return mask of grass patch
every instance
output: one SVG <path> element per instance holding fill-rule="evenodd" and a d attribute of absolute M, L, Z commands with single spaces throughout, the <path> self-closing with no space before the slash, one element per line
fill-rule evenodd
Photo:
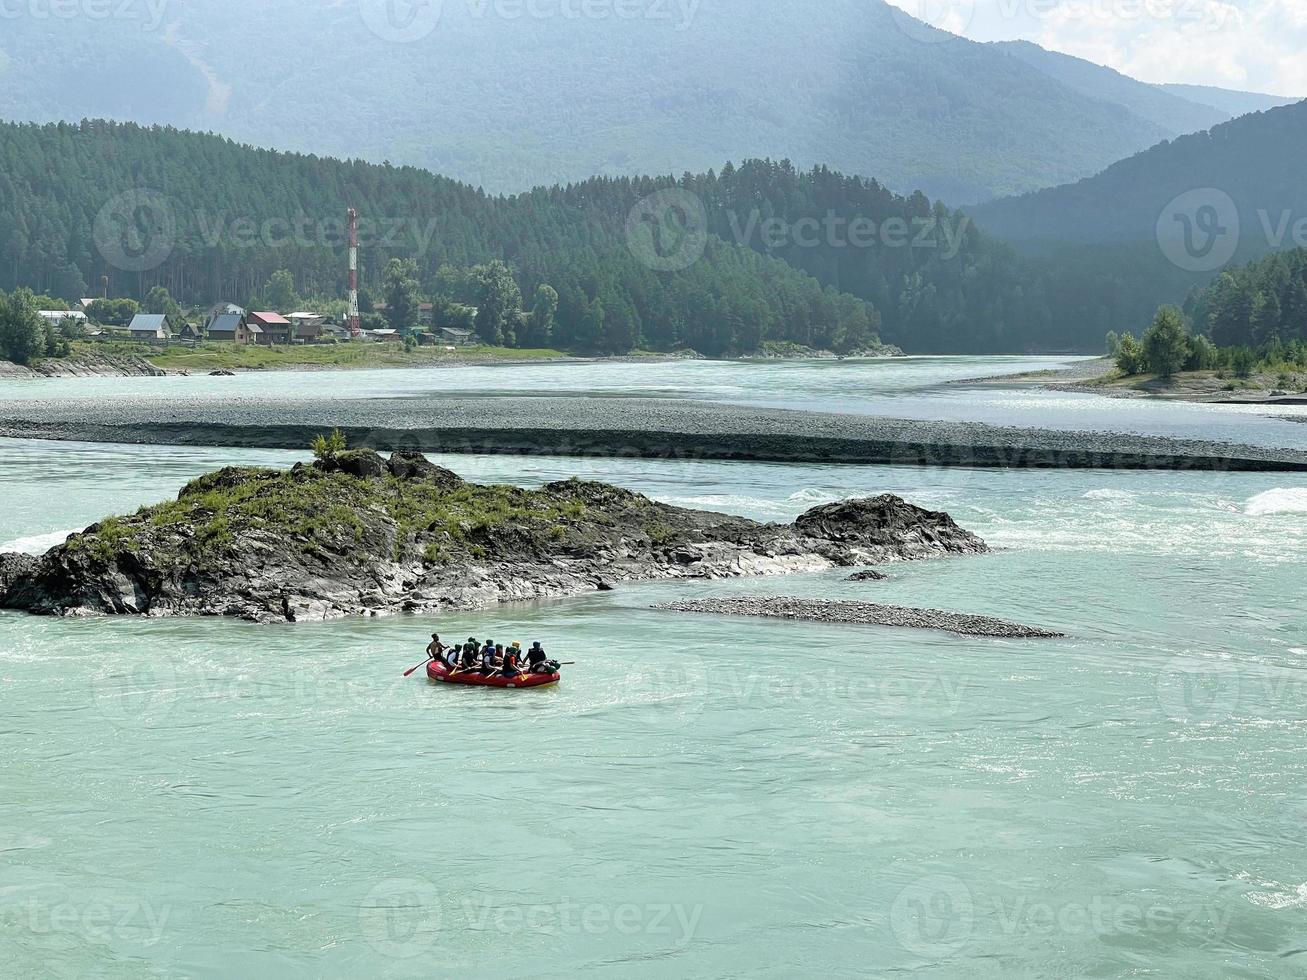
<path fill-rule="evenodd" d="M 407 352 L 401 345 L 374 343 L 343 343 L 337 344 L 273 347 L 227 344 L 206 344 L 194 347 L 147 348 L 129 351 L 127 346 L 138 347 L 142 345 L 120 345 L 123 353 L 139 353 L 157 367 L 174 372 L 200 373 L 218 370 L 284 370 L 298 368 L 358 368 L 434 366 L 481 360 L 536 361 L 563 358 L 566 354 L 552 349 L 519 349 L 479 346 L 447 351 L 442 348 L 421 347 Z"/>

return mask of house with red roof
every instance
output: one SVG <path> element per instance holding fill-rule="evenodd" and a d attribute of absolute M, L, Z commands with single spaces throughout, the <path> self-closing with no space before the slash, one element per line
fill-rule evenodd
<path fill-rule="evenodd" d="M 288 319 L 274 312 L 253 312 L 248 314 L 247 321 L 251 331 L 255 336 L 256 342 L 262 345 L 290 345 L 294 338 L 294 327 Z"/>

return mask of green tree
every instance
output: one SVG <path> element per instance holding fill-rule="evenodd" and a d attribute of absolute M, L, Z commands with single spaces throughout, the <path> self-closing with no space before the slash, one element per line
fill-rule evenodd
<path fill-rule="evenodd" d="M 1115 357 L 1118 351 L 1120 342 L 1120 338 L 1116 331 L 1109 331 L 1106 336 L 1105 341 L 1106 352 L 1109 357 Z"/>
<path fill-rule="evenodd" d="M 181 307 L 173 298 L 164 286 L 156 286 L 149 291 L 141 305 L 141 309 L 146 313 L 155 314 L 178 315 L 181 311 Z"/>
<path fill-rule="evenodd" d="M 297 293 L 293 274 L 288 269 L 282 269 L 274 272 L 263 288 L 262 297 L 262 304 L 272 311 L 287 313 L 295 311 L 299 304 L 299 298 Z"/>
<path fill-rule="evenodd" d="M 1158 311 L 1152 324 L 1145 333 L 1142 340 L 1145 355 L 1146 369 L 1164 379 L 1170 379 L 1177 372 L 1182 370 L 1189 355 L 1189 344 L 1181 310 L 1172 306 L 1164 306 Z"/>
<path fill-rule="evenodd" d="M 319 460 L 326 462 L 333 461 L 348 448 L 346 437 L 338 429 L 334 429 L 329 436 L 320 434 L 314 438 L 311 447 L 314 457 Z"/>
<path fill-rule="evenodd" d="M 527 335 L 523 342 L 528 346 L 544 348 L 552 345 L 559 300 L 558 292 L 551 286 L 542 282 L 537 288 L 532 310 L 529 319 Z"/>
<path fill-rule="evenodd" d="M 1132 376 L 1143 372 L 1146 363 L 1143 347 L 1132 333 L 1128 332 L 1120 336 L 1117 348 L 1116 361 L 1117 368 L 1123 375 Z"/>
<path fill-rule="evenodd" d="M 476 331 L 482 341 L 493 346 L 514 346 L 516 342 L 514 327 L 522 302 L 521 291 L 509 267 L 502 261 L 496 260 L 472 270 L 478 283 Z"/>
<path fill-rule="evenodd" d="M 387 264 L 384 276 L 384 292 L 387 309 L 385 315 L 390 326 L 407 336 L 416 324 L 421 300 L 417 278 L 418 271 L 416 261 L 409 259 L 392 258 Z"/>
<path fill-rule="evenodd" d="M 99 299 L 94 301 L 87 310 L 88 317 L 98 323 L 108 326 L 126 326 L 136 314 L 140 312 L 140 306 L 136 301 L 129 298 L 120 299 Z"/>
<path fill-rule="evenodd" d="M 38 314 L 30 292 L 20 289 L 7 296 L 0 292 L 0 351 L 6 359 L 18 364 L 26 365 L 47 353 L 46 324 Z"/>

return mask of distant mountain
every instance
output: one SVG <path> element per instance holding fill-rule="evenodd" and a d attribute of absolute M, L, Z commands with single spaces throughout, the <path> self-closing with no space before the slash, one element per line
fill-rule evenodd
<path fill-rule="evenodd" d="M 1179 84 L 1162 84 L 1155 87 L 1193 102 L 1215 108 L 1234 117 L 1292 104 L 1300 99 L 1230 90 L 1206 86 Z"/>
<path fill-rule="evenodd" d="M 1230 120 L 1234 114 L 1135 79 L 1103 66 L 1068 55 L 1048 50 L 1027 41 L 998 42 L 994 46 L 1086 96 L 1118 105 L 1159 127 L 1167 138 L 1200 131 Z"/>
<path fill-rule="evenodd" d="M 0 34 L 0 117 L 46 121 L 107 117 L 212 131 L 266 147 L 426 167 L 496 193 L 603 175 L 705 171 L 725 160 L 764 156 L 873 176 L 902 193 L 918 189 L 956 204 L 1031 190 L 1085 177 L 1188 126 L 1208 125 L 1211 110 L 1145 107 L 1133 85 L 1115 102 L 1054 67 L 939 32 L 879 0 L 646 0 L 641 4 L 601 5 L 609 16 L 584 16 L 587 4 L 526 7 L 474 0 L 406 4 L 387 0 L 188 0 L 184 3 L 114 3 L 115 16 L 8 17 Z"/>
<path fill-rule="evenodd" d="M 1181 137 L 1119 162 L 1094 177 L 1056 188 L 976 206 L 967 210 L 989 233 L 1028 248 L 1060 243 L 1155 243 L 1161 220 L 1175 218 L 1175 232 L 1183 233 L 1181 212 L 1189 212 L 1190 221 L 1210 224 L 1213 216 L 1228 229 L 1233 223 L 1240 232 L 1238 255 L 1250 258 L 1294 243 L 1288 240 L 1296 222 L 1307 221 L 1307 183 L 1302 176 L 1303 161 L 1307 159 L 1307 105 L 1306 101 L 1234 119 L 1207 132 Z"/>

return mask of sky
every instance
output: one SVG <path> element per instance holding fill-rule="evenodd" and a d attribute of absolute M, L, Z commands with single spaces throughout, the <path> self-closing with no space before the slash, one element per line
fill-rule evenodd
<path fill-rule="evenodd" d="M 1307 0 L 889 0 L 897 6 L 935 26 L 978 41 L 1023 39 L 1110 67 L 1144 81 L 1202 84 L 1288 96 L 1307 96 Z"/>

